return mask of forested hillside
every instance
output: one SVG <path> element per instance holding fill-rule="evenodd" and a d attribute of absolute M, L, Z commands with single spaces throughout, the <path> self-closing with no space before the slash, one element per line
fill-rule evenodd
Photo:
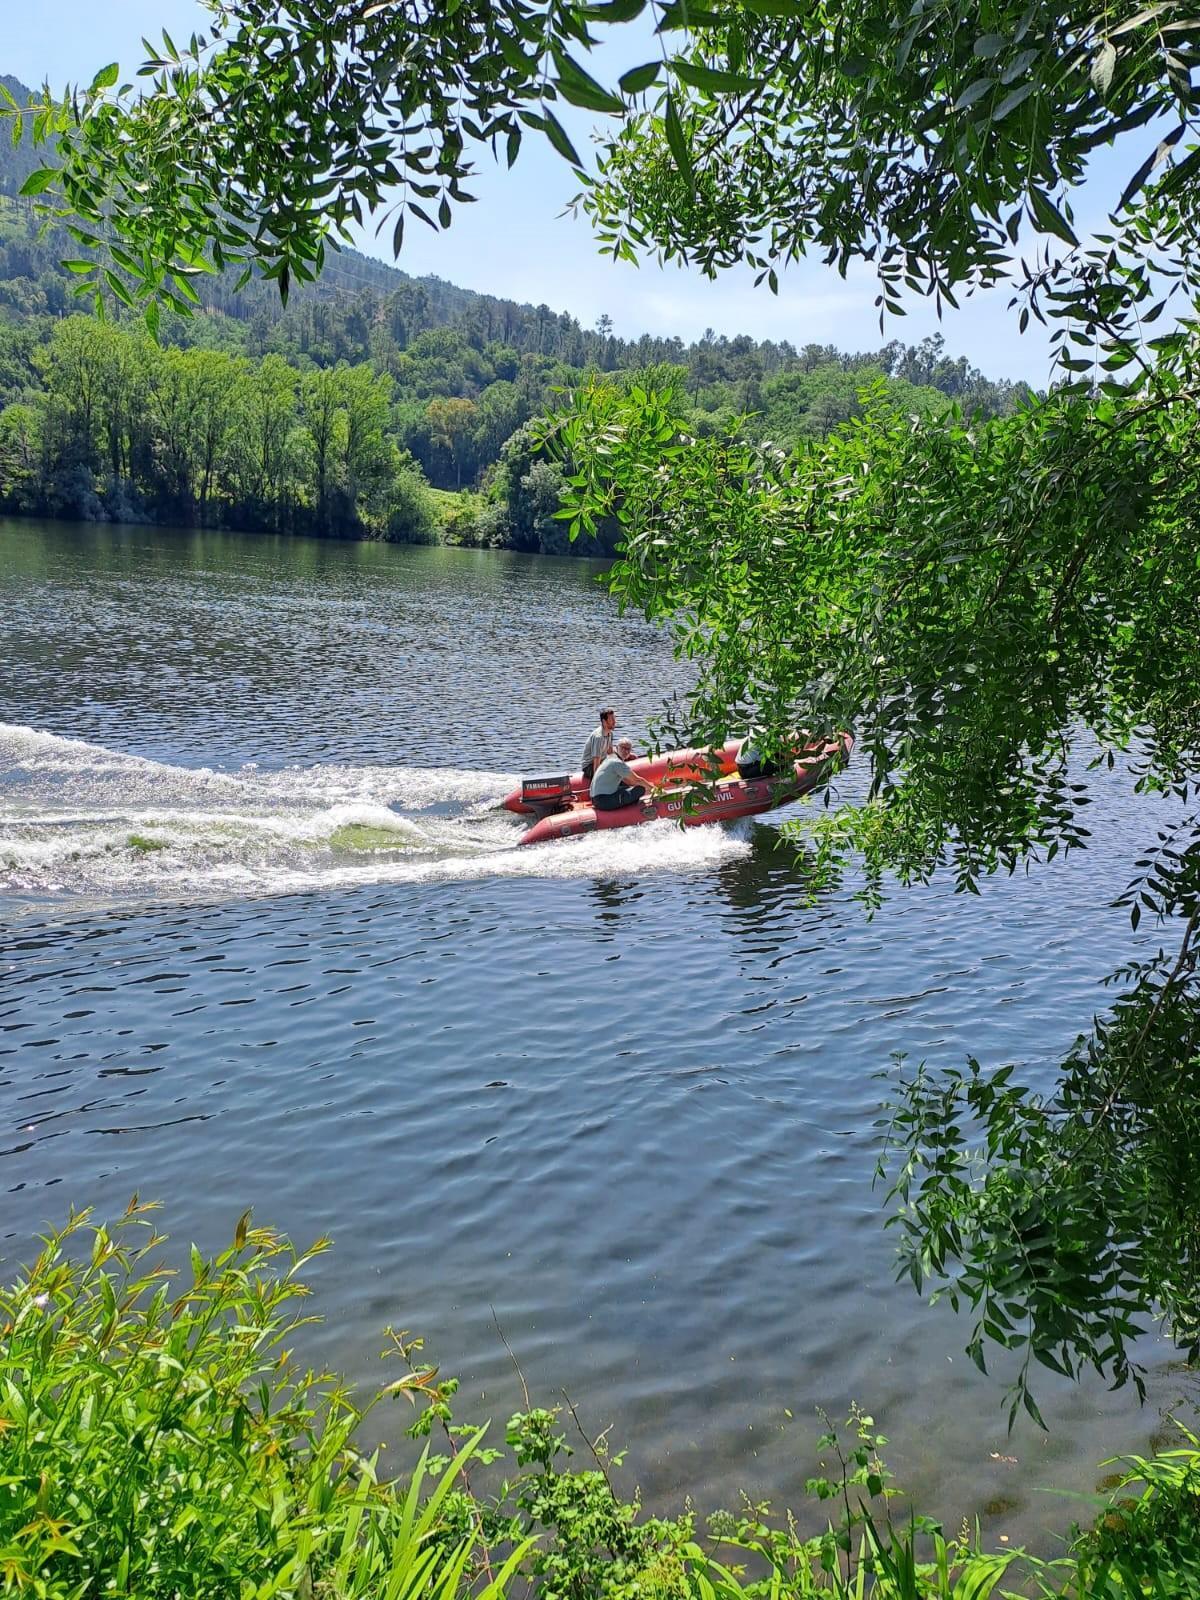
<path fill-rule="evenodd" d="M 19 189 L 34 164 L 27 148 L 0 141 L 0 509 L 73 518 L 153 521 L 561 551 L 569 549 L 557 511 L 562 470 L 535 455 L 526 425 L 554 405 L 555 394 L 596 370 L 618 376 L 673 367 L 687 395 L 689 426 L 702 437 L 739 421 L 747 434 L 788 444 L 822 435 L 860 410 L 859 390 L 881 384 L 907 410 L 926 413 L 952 399 L 991 416 L 1013 409 L 1021 387 L 989 381 L 935 338 L 847 354 L 831 343 L 804 346 L 711 334 L 691 345 L 664 337 L 616 338 L 607 313 L 590 330 L 565 313 L 462 290 L 435 277 L 417 279 L 351 251 L 333 257 L 318 284 L 295 290 L 284 309 L 274 283 L 250 282 L 238 293 L 233 274 L 198 282 L 195 314 L 164 317 L 159 344 L 116 302 L 106 323 L 80 316 L 71 274 L 59 264 L 84 252 L 63 229 L 44 231 Z M 18 100 L 30 92 L 9 77 L 1 81 Z"/>

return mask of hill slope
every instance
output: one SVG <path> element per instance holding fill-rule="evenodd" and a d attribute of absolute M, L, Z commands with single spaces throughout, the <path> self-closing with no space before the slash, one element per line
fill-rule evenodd
<path fill-rule="evenodd" d="M 535 354 L 574 366 L 613 370 L 659 362 L 682 364 L 694 378 L 697 394 L 709 386 L 832 365 L 848 370 L 870 367 L 913 384 L 928 386 L 989 413 L 1008 409 L 1024 386 L 990 382 L 964 358 L 950 359 L 939 336 L 914 347 L 894 341 L 872 351 L 848 354 L 829 344 L 796 349 L 790 343 L 710 336 L 688 346 L 678 338 L 645 334 L 635 340 L 614 338 L 605 327 L 587 330 L 571 314 L 463 289 L 434 275 L 416 278 L 390 265 L 349 249 L 332 253 L 319 283 L 295 290 L 288 308 L 281 307 L 274 284 L 252 283 L 235 295 L 233 272 L 204 286 L 206 309 L 239 325 L 227 338 L 253 355 L 288 347 L 320 364 L 341 359 L 383 361 L 406 350 L 422 333 L 445 328 L 457 330 L 476 351 L 496 341 L 521 354 Z M 70 305 L 70 281 L 57 265 L 61 257 L 80 250 L 60 229 L 40 238 L 29 203 L 16 199 L 21 183 L 37 163 L 27 139 L 14 148 L 10 140 L 0 138 L 0 195 L 16 200 L 0 251 L 0 306 L 19 314 L 60 313 Z M 176 327 L 169 334 L 181 343 L 214 342 L 211 333 Z M 18 101 L 30 99 L 33 91 L 12 76 L 0 79 Z M 473 388 L 467 373 L 464 394 Z"/>

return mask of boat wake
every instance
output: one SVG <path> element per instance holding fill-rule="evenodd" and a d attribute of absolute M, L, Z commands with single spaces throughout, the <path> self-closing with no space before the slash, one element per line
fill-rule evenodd
<path fill-rule="evenodd" d="M 378 883 L 495 877 L 604 877 L 657 870 L 687 871 L 746 851 L 745 840 L 718 829 L 682 829 L 666 822 L 574 842 L 515 850 L 523 824 L 497 806 L 516 781 L 514 775 L 441 768 L 330 765 L 267 770 L 253 764 L 231 771 L 166 764 L 21 725 L 0 723 L 0 891 L 23 898 L 158 899 L 275 894 Z"/>

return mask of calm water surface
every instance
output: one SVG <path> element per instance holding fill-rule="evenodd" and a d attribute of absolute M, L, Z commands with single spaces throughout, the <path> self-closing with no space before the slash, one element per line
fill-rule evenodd
<path fill-rule="evenodd" d="M 619 618 L 585 562 L 0 522 L 0 1249 L 9 1267 L 71 1202 L 118 1210 L 134 1190 L 166 1201 L 165 1227 L 216 1247 L 246 1205 L 303 1240 L 331 1232 L 337 1247 L 316 1271 L 326 1322 L 312 1337 L 316 1353 L 370 1383 L 385 1323 L 422 1330 L 445 1369 L 463 1374 L 462 1414 L 505 1418 L 521 1396 L 491 1308 L 541 1401 L 566 1388 L 588 1422 L 631 1445 L 631 1473 L 656 1503 L 731 1504 L 737 1489 L 797 1503 L 812 1467 L 813 1407 L 865 1403 L 888 1434 L 897 1476 L 950 1524 L 979 1513 L 988 1534 L 1041 1543 L 1080 1509 L 1041 1490 L 1091 1488 L 1102 1456 L 1145 1445 L 1184 1382 L 1151 1343 L 1151 1403 L 1046 1381 L 1047 1438 L 1025 1420 L 1006 1438 L 999 1382 L 983 1379 L 961 1352 L 967 1327 L 898 1284 L 872 1183 L 880 1070 L 896 1050 L 950 1065 L 970 1053 L 1042 1076 L 1104 999 L 1097 982 L 1129 949 L 1126 917 L 1107 908 L 1153 818 L 1112 778 L 1098 787 L 1089 855 L 961 899 L 946 885 L 896 894 L 872 922 L 844 891 L 811 906 L 776 820 L 681 832 L 667 825 L 519 852 L 517 822 L 493 807 L 520 770 L 570 767 L 599 703 L 612 701 L 635 738 L 664 694 L 684 684 L 664 637 L 637 620 Z"/>

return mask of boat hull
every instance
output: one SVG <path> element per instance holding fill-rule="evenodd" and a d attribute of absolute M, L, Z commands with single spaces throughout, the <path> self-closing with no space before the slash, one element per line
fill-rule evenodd
<path fill-rule="evenodd" d="M 628 764 L 640 779 L 655 785 L 666 783 L 688 784 L 709 777 L 725 777 L 735 772 L 739 740 L 728 740 L 723 746 L 709 750 L 694 748 L 677 750 L 634 759 Z M 539 807 L 522 800 L 522 791 L 519 786 L 502 800 L 502 805 L 513 813 L 538 815 Z M 570 777 L 572 794 L 588 803 L 588 782 L 579 771 Z"/>
<path fill-rule="evenodd" d="M 692 787 L 684 786 L 616 810 L 596 810 L 587 798 L 577 797 L 571 806 L 541 818 L 530 827 L 518 842 L 522 845 L 541 844 L 616 828 L 636 826 L 666 818 L 691 827 L 759 814 L 794 801 L 818 786 L 836 763 L 847 760 L 854 741 L 847 733 L 818 747 L 811 747 L 798 757 L 791 772 L 749 780 L 729 775 L 714 783 L 709 793 L 697 795 Z"/>

